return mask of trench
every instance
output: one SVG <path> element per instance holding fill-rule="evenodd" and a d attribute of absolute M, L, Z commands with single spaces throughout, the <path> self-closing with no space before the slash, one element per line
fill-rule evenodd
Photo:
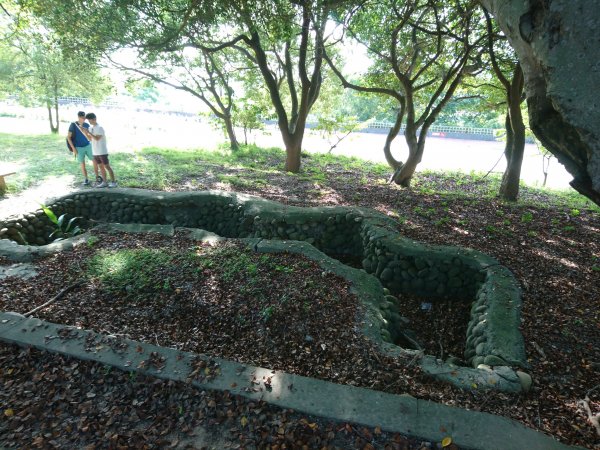
<path fill-rule="evenodd" d="M 441 344 L 442 350 L 432 354 L 441 359 L 451 355 L 456 363 L 472 367 L 482 364 L 517 366 L 527 366 L 523 340 L 518 328 L 520 323 L 520 290 L 512 274 L 491 257 L 469 249 L 427 245 L 404 238 L 397 231 L 397 224 L 391 219 L 375 211 L 360 208 L 338 207 L 304 208 L 292 207 L 246 195 L 214 191 L 185 193 L 165 193 L 128 189 L 117 189 L 108 191 L 96 190 L 74 193 L 51 202 L 49 207 L 57 218 L 64 215 L 63 223 L 76 216 L 82 229 L 104 222 L 128 224 L 158 224 L 203 229 L 227 238 L 254 238 L 272 240 L 305 241 L 325 254 L 352 267 L 359 268 L 376 277 L 386 289 L 385 299 L 377 306 L 381 340 L 406 348 L 435 350 L 424 344 L 417 328 L 426 329 L 429 322 L 443 324 L 449 308 L 457 310 L 463 321 L 449 328 L 458 328 L 463 335 L 461 343 L 452 346 Z M 44 246 L 51 242 L 50 235 L 58 228 L 41 209 L 0 222 L 0 239 L 8 239 L 23 245 Z M 436 320 L 418 314 L 422 304 L 435 305 Z M 504 335 L 498 340 L 496 331 L 500 326 Z M 458 354 L 456 345 L 463 348 Z M 433 341 L 445 338 L 439 336 Z"/>

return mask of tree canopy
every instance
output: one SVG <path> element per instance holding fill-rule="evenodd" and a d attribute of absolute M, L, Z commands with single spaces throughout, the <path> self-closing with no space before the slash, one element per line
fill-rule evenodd
<path fill-rule="evenodd" d="M 540 3 L 462 0 L 392 0 L 355 2 L 340 0 L 263 0 L 255 3 L 245 0 L 201 2 L 190 0 L 143 2 L 135 0 L 110 0 L 90 4 L 71 0 L 18 0 L 21 9 L 37 18 L 45 30 L 52 30 L 51 48 L 78 61 L 104 62 L 118 50 L 126 49 L 138 56 L 130 68 L 156 82 L 167 82 L 198 97 L 223 121 L 233 147 L 237 146 L 233 122 L 250 123 L 260 114 L 273 112 L 287 153 L 285 169 L 294 172 L 300 170 L 302 145 L 307 119 L 323 92 L 333 96 L 334 90 L 321 88 L 330 75 L 325 68 L 328 64 L 345 86 L 362 94 L 349 96 L 362 114 L 396 119 L 383 148 L 397 183 L 407 186 L 423 154 L 428 130 L 436 120 L 467 120 L 464 111 L 478 111 L 477 98 L 489 96 L 468 86 L 471 76 L 491 67 L 505 89 L 509 112 L 505 123 L 522 135 L 515 102 L 522 97 L 518 91 L 525 87 L 533 130 L 575 177 L 573 187 L 599 203 L 600 181 L 595 120 L 597 107 L 588 105 L 594 113 L 588 118 L 569 103 L 568 77 L 562 60 L 581 53 L 584 30 L 560 39 L 552 18 Z M 335 58 L 350 40 L 363 44 L 372 62 L 360 74 L 349 76 Z M 501 61 L 510 49 L 495 46 L 495 57 L 486 58 L 490 48 L 488 35 L 500 35 L 494 24 L 489 28 L 478 4 L 486 6 L 518 55 L 519 63 L 510 68 Z M 402 128 L 410 152 L 404 163 L 391 155 L 390 144 Z M 489 113 L 467 119 L 473 123 L 493 123 L 494 117 Z M 574 24 L 577 14 L 566 6 L 559 15 Z M 12 57 L 6 56 L 0 73 L 15 73 L 5 65 Z M 580 58 L 577 65 L 584 67 L 591 58 Z M 251 97 L 246 77 L 253 80 Z M 342 39 L 330 30 L 342 29 Z M 577 93 L 578 102 L 590 103 Z M 588 79 L 581 86 L 593 86 Z M 262 103 L 265 98 L 271 102 L 268 107 Z M 518 179 L 518 170 L 510 177 Z M 555 71 L 541 70 L 551 66 Z"/>
<path fill-rule="evenodd" d="M 0 45 L 0 91 L 16 96 L 19 102 L 28 106 L 45 106 L 48 111 L 49 122 L 52 132 L 59 132 L 58 99 L 63 96 L 85 96 L 97 100 L 102 99 L 110 90 L 110 83 L 101 73 L 93 60 L 75 58 L 64 53 L 58 43 L 57 35 L 42 25 L 36 18 L 17 10 L 13 6 L 14 14 L 6 9 L 4 19 L 0 24 L 0 32 L 4 35 Z"/>

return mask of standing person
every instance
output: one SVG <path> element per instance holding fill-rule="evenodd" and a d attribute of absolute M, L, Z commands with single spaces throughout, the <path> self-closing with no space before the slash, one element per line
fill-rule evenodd
<path fill-rule="evenodd" d="M 99 166 L 101 172 L 102 180 L 96 187 L 116 187 L 117 183 L 115 180 L 114 172 L 109 163 L 107 144 L 107 139 L 103 127 L 97 123 L 96 116 L 94 113 L 88 113 L 85 117 L 90 123 L 91 127 L 88 129 L 82 127 L 78 127 L 92 143 L 92 149 L 94 160 Z M 108 171 L 111 181 L 107 183 L 106 172 Z"/>
<path fill-rule="evenodd" d="M 81 166 L 81 170 L 84 177 L 83 185 L 88 187 L 89 183 L 85 159 L 91 160 L 93 164 L 93 168 L 97 181 L 99 181 L 98 174 L 98 166 L 96 162 L 93 158 L 92 147 L 89 141 L 80 129 L 80 128 L 89 129 L 89 124 L 85 122 L 85 112 L 81 111 L 77 112 L 78 121 L 70 124 L 67 137 L 67 141 L 74 154 Z"/>

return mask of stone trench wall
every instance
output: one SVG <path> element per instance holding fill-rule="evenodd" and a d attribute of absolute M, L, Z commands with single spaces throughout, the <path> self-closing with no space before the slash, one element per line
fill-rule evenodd
<path fill-rule="evenodd" d="M 378 278 L 391 293 L 380 306 L 382 328 L 380 332 L 382 340 L 392 343 L 398 340 L 403 324 L 394 295 L 408 293 L 430 298 L 473 299 L 464 359 L 472 368 L 480 365 L 528 367 L 522 335 L 519 331 L 521 296 L 518 284 L 510 272 L 491 257 L 469 249 L 421 244 L 401 236 L 395 221 L 375 211 L 362 208 L 332 207 L 301 208 L 293 207 L 247 195 L 214 191 L 187 193 L 161 193 L 129 189 L 117 189 L 75 193 L 50 202 L 49 206 L 56 215 L 82 216 L 91 226 L 95 222 L 158 224 L 204 229 L 225 237 L 304 241 L 328 255 L 349 255 L 361 259 L 364 270 Z M 49 243 L 48 235 L 55 229 L 42 210 L 0 221 L 0 238 L 26 244 L 44 245 Z"/>

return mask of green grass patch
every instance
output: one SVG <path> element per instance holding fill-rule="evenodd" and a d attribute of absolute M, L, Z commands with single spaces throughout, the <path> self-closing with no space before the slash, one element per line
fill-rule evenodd
<path fill-rule="evenodd" d="M 191 274 L 197 273 L 196 258 L 194 254 L 182 255 L 174 255 L 162 249 L 122 249 L 120 250 L 102 250 L 98 252 L 88 260 L 86 272 L 89 277 L 100 282 L 103 288 L 110 292 L 124 292 L 131 295 L 142 296 L 159 292 L 172 292 L 174 288 L 170 281 L 169 270 L 174 268 L 178 271 L 188 270 Z"/>
<path fill-rule="evenodd" d="M 65 175 L 72 175 L 78 169 L 72 154 L 67 151 L 64 136 L 52 135 L 16 135 L 0 133 L 0 165 L 9 165 L 16 168 L 16 174 L 7 179 L 7 193 L 16 193 L 27 189 L 42 181 Z"/>
<path fill-rule="evenodd" d="M 258 191 L 269 186 L 276 186 L 279 180 L 292 176 L 300 181 L 318 184 L 320 189 L 327 190 L 333 187 L 330 183 L 341 182 L 362 185 L 376 185 L 385 184 L 391 172 L 386 164 L 368 162 L 354 157 L 347 157 L 324 153 L 303 154 L 301 172 L 296 175 L 285 175 L 282 169 L 285 162 L 285 152 L 279 148 L 263 148 L 252 145 L 244 145 L 234 153 L 224 145 L 213 151 L 198 149 L 181 150 L 153 147 L 136 150 L 126 149 L 122 152 L 111 154 L 111 162 L 120 186 L 162 190 L 168 190 L 186 182 L 196 187 L 209 175 L 211 179 L 226 183 L 237 189 Z M 0 162 L 17 166 L 17 174 L 8 178 L 8 193 L 13 194 L 27 189 L 43 181 L 62 176 L 70 177 L 78 182 L 81 178 L 79 165 L 66 149 L 63 135 L 37 135 L 33 136 L 4 134 L 0 133 Z M 423 196 L 440 196 L 442 201 L 458 200 L 465 201 L 497 199 L 502 176 L 497 174 L 467 173 L 452 171 L 424 171 L 415 173 L 412 183 L 413 190 Z M 600 207 L 571 189 L 553 190 L 521 185 L 519 203 L 503 203 L 504 210 L 522 206 L 560 208 L 575 218 L 585 211 L 600 212 Z M 431 217 L 432 212 L 422 211 L 423 215 Z M 91 173 L 91 163 L 87 169 Z"/>

